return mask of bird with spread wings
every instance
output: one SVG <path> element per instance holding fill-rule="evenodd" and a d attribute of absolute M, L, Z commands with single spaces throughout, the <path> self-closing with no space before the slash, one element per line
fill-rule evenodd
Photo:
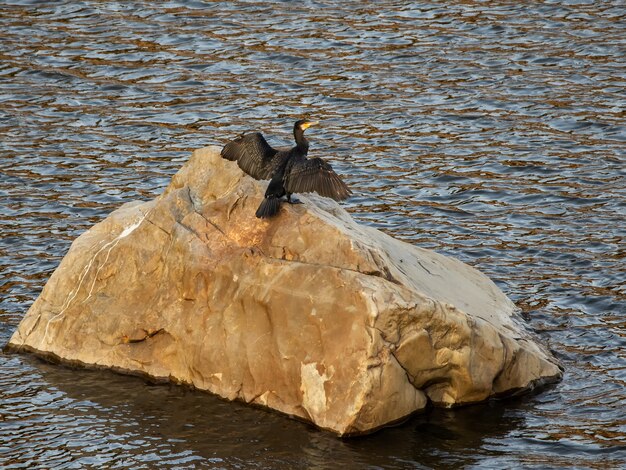
<path fill-rule="evenodd" d="M 285 149 L 274 149 L 267 142 L 261 133 L 251 133 L 245 134 L 227 143 L 222 150 L 221 156 L 226 159 L 237 162 L 238 166 L 246 173 L 256 179 L 270 181 L 263 201 L 255 213 L 258 218 L 269 218 L 279 213 L 281 198 L 285 196 L 288 203 L 300 203 L 291 197 L 293 193 L 315 192 L 338 201 L 347 199 L 352 193 L 336 172 L 332 169 L 331 165 L 320 158 L 307 158 L 309 144 L 303 132 L 316 122 L 304 119 L 294 123 L 294 135 L 296 146 Z"/>

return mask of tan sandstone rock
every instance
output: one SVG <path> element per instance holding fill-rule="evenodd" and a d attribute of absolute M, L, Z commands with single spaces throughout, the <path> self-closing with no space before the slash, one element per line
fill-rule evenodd
<path fill-rule="evenodd" d="M 127 204 L 77 238 L 10 340 L 10 346 L 73 363 L 100 366 L 188 384 L 233 399 L 263 405 L 312 422 L 341 435 L 367 433 L 424 408 L 428 400 L 441 407 L 469 403 L 530 388 L 560 378 L 561 371 L 555 359 L 523 329 L 514 314 L 515 306 L 486 276 L 459 261 L 396 240 L 372 228 L 358 225 L 336 202 L 313 195 L 301 197 L 305 205 L 284 205 L 279 216 L 266 222 L 253 216 L 267 184 L 246 176 L 234 163 L 221 159 L 217 146 L 198 150 L 173 178 L 163 195 L 150 202 Z"/>

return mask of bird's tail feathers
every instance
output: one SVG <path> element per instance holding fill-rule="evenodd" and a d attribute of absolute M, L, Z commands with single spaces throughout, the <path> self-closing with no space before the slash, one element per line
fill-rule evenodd
<path fill-rule="evenodd" d="M 279 212 L 280 204 L 280 199 L 274 196 L 265 197 L 256 212 L 256 218 L 269 218 L 274 216 Z"/>

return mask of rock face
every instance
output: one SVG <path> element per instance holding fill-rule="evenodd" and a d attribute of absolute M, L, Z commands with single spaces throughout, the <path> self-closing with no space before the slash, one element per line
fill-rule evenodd
<path fill-rule="evenodd" d="M 197 150 L 160 197 L 150 202 L 126 204 L 77 239 L 9 341 L 10 346 L 74 363 L 104 367 L 189 384 L 225 397 L 262 405 L 312 422 L 341 435 L 367 433 L 424 408 L 428 401 L 447 407 L 518 392 L 561 377 L 561 370 L 554 358 L 526 332 L 516 318 L 514 305 L 485 275 L 458 261 L 396 240 L 372 228 L 357 225 L 334 201 L 315 196 L 301 197 L 305 205 L 284 205 L 278 217 L 267 221 L 253 217 L 267 185 L 245 175 L 234 163 L 221 159 L 217 146 Z"/>

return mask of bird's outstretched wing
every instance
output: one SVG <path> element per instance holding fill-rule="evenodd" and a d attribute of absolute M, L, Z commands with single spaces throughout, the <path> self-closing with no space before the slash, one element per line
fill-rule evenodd
<path fill-rule="evenodd" d="M 249 133 L 236 138 L 225 145 L 221 152 L 221 156 L 227 160 L 236 161 L 239 167 L 245 172 L 256 179 L 269 179 L 272 174 L 273 168 L 271 164 L 273 156 L 278 152 L 271 147 L 261 133 Z"/>
<path fill-rule="evenodd" d="M 327 197 L 337 200 L 343 200 L 348 198 L 353 193 L 341 179 L 337 173 L 335 173 L 330 164 L 319 158 L 312 159 L 300 159 L 294 162 L 287 170 L 284 177 L 284 186 L 287 192 L 291 193 L 316 192 L 321 195 Z"/>

